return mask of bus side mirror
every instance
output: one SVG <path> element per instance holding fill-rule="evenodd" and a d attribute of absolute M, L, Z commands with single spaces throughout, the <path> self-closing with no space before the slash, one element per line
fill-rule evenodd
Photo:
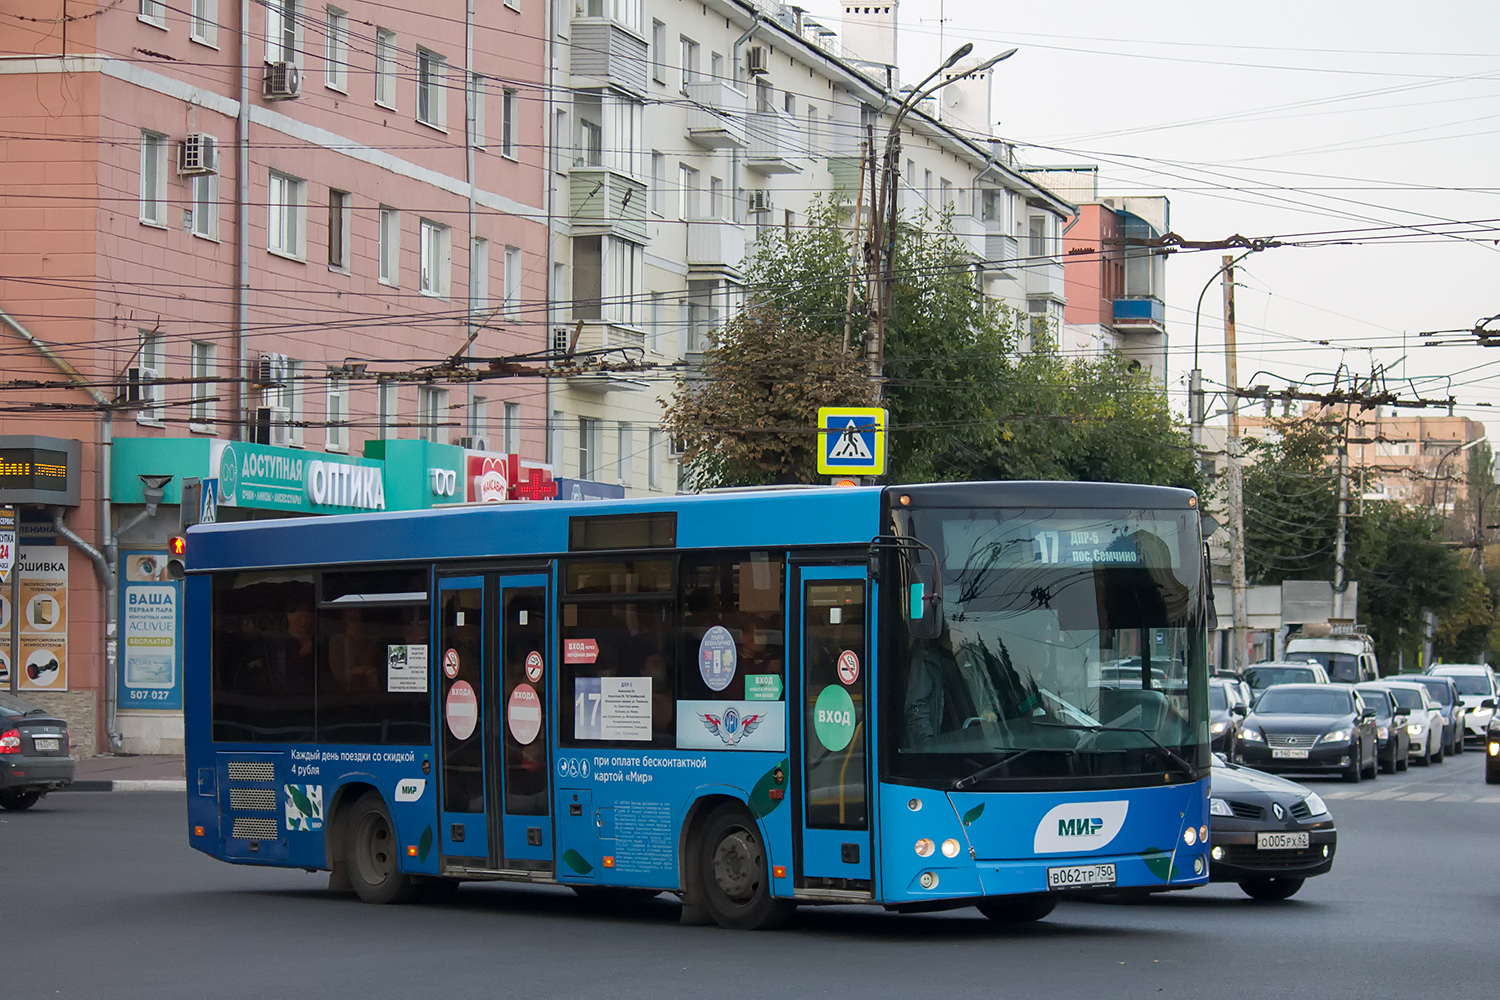
<path fill-rule="evenodd" d="M 943 608 L 940 594 L 934 592 L 923 582 L 913 582 L 907 586 L 906 603 L 908 627 L 913 637 L 921 639 L 934 639 L 940 636 L 942 628 Z"/>
<path fill-rule="evenodd" d="M 1217 630 L 1219 626 L 1216 609 L 1210 559 L 1209 547 L 1206 541 L 1204 547 L 1202 578 L 1202 586 L 1206 595 L 1206 629 L 1211 632 Z"/>

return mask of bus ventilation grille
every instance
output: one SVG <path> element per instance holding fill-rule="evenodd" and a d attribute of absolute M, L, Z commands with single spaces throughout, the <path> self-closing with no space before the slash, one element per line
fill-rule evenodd
<path fill-rule="evenodd" d="M 257 781 L 275 781 L 275 768 L 273 763 L 268 761 L 259 762 L 230 762 L 226 765 L 228 778 L 232 780 Z"/>
<path fill-rule="evenodd" d="M 238 811 L 251 811 L 274 812 L 276 808 L 276 795 L 274 791 L 269 789 L 250 789 L 232 788 L 230 792 L 230 801 L 231 809 Z"/>
<path fill-rule="evenodd" d="M 275 840 L 279 834 L 276 818 L 234 817 L 231 836 L 237 839 L 264 840 Z"/>

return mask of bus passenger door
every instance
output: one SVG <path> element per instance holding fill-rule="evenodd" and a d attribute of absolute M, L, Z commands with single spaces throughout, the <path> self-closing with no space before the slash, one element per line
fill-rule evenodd
<path fill-rule="evenodd" d="M 491 713 L 484 701 L 486 694 L 485 635 L 483 578 L 477 577 L 440 578 L 438 593 L 437 651 L 439 704 L 439 821 L 442 862 L 464 867 L 489 868 L 492 864 L 487 822 L 485 764 L 485 721 Z"/>
<path fill-rule="evenodd" d="M 494 832 L 496 854 L 506 869 L 551 872 L 553 868 L 553 843 L 548 790 L 550 738 L 548 692 L 552 684 L 547 638 L 547 577 L 540 573 L 498 576 L 499 625 L 494 722 L 490 743 L 494 750 L 490 765 L 497 778 L 496 791 L 501 817 L 500 829 Z"/>
<path fill-rule="evenodd" d="M 799 603 L 794 621 L 800 621 L 801 772 L 800 779 L 800 844 L 795 875 L 797 888 L 872 892 L 868 709 L 869 701 L 867 568 L 861 566 L 803 566 L 797 584 Z"/>

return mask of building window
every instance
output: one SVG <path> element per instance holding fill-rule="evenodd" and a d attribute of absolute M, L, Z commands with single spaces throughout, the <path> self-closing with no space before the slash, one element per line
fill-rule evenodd
<path fill-rule="evenodd" d="M 379 211 L 378 255 L 379 259 L 379 282 L 389 285 L 399 286 L 400 222 L 400 212 L 393 208 L 382 206 Z"/>
<path fill-rule="evenodd" d="M 347 12 L 329 5 L 326 9 L 325 34 L 325 83 L 329 88 L 342 92 L 347 92 L 349 33 Z"/>
<path fill-rule="evenodd" d="M 665 84 L 666 80 L 667 52 L 667 29 L 665 24 L 658 20 L 653 20 L 652 27 L 650 60 L 652 69 L 652 77 L 655 82 Z"/>
<path fill-rule="evenodd" d="M 190 231 L 195 235 L 211 240 L 217 241 L 219 237 L 219 193 L 218 154 L 216 149 L 213 173 L 195 174 L 191 180 L 192 205 Z"/>
<path fill-rule="evenodd" d="M 469 268 L 470 314 L 477 314 L 489 308 L 489 250 L 488 241 L 482 238 L 472 238 Z M 474 323 L 482 322 L 481 317 L 475 316 Z"/>
<path fill-rule="evenodd" d="M 681 61 L 682 89 L 685 94 L 690 84 L 694 82 L 699 74 L 699 60 L 700 48 L 698 43 L 684 36 L 680 36 L 680 55 Z"/>
<path fill-rule="evenodd" d="M 143 405 L 138 414 L 138 421 L 145 423 L 162 423 L 164 414 L 165 387 L 161 380 L 165 379 L 165 336 L 158 332 L 141 330 L 136 362 L 138 370 L 139 398 Z"/>
<path fill-rule="evenodd" d="M 190 355 L 191 381 L 189 388 L 191 401 L 189 410 L 190 430 L 206 431 L 215 418 L 215 398 L 218 390 L 216 379 L 216 344 L 203 342 L 192 342 Z"/>
<path fill-rule="evenodd" d="M 397 41 L 395 32 L 382 28 L 377 28 L 375 48 L 375 99 L 376 103 L 394 110 L 396 106 Z"/>
<path fill-rule="evenodd" d="M 300 6 L 298 0 L 268 0 L 266 7 L 266 61 L 272 63 L 281 62 L 296 63 L 301 31 L 300 16 Z"/>
<path fill-rule="evenodd" d="M 593 319 L 633 326 L 640 322 L 643 275 L 643 247 L 632 242 L 611 237 L 574 237 L 573 311 L 576 318 Z"/>
<path fill-rule="evenodd" d="M 1047 221 L 1046 216 L 1040 215 L 1029 216 L 1029 243 L 1028 254 L 1033 260 L 1038 261 L 1048 256 Z"/>
<path fill-rule="evenodd" d="M 648 488 L 652 490 L 661 490 L 663 486 L 663 432 L 658 429 L 648 429 L 647 463 L 648 479 Z"/>
<path fill-rule="evenodd" d="M 448 402 L 448 390 L 433 386 L 421 386 L 418 390 L 418 412 L 419 434 L 421 439 L 430 442 L 440 442 L 447 418 Z"/>
<path fill-rule="evenodd" d="M 268 218 L 268 250 L 276 254 L 302 260 L 305 255 L 305 181 L 272 170 L 269 177 Z"/>
<path fill-rule="evenodd" d="M 192 0 L 190 19 L 190 37 L 192 41 L 215 47 L 217 46 L 217 0 Z"/>
<path fill-rule="evenodd" d="M 522 254 L 520 249 L 515 247 L 505 247 L 504 302 L 504 314 L 507 319 L 518 321 L 521 317 L 520 299 L 522 282 Z"/>
<path fill-rule="evenodd" d="M 138 11 L 138 20 L 165 29 L 165 0 L 139 0 Z"/>
<path fill-rule="evenodd" d="M 165 228 L 167 211 L 166 192 L 166 166 L 167 136 L 144 129 L 141 134 L 140 187 L 140 222 Z"/>
<path fill-rule="evenodd" d="M 651 174 L 650 209 L 654 215 L 659 217 L 664 215 L 666 192 L 665 156 L 661 152 L 651 151 Z"/>
<path fill-rule="evenodd" d="M 679 218 L 683 220 L 699 218 L 700 171 L 685 164 L 679 164 Z"/>
<path fill-rule="evenodd" d="M 466 432 L 470 440 L 469 447 L 488 450 L 488 399 L 483 396 L 475 395 L 470 398 L 467 410 Z"/>
<path fill-rule="evenodd" d="M 330 188 L 328 203 L 328 264 L 331 269 L 348 272 L 350 264 L 350 235 L 352 220 L 352 199 L 348 192 Z"/>
<path fill-rule="evenodd" d="M 943 211 L 953 211 L 956 207 L 954 193 L 954 187 L 951 181 L 946 178 L 940 178 L 939 182 L 940 186 L 940 195 L 939 208 Z"/>
<path fill-rule="evenodd" d="M 446 59 L 435 53 L 422 49 L 417 50 L 417 119 L 423 123 L 442 130 L 446 125 L 446 105 L 444 83 L 446 68 Z"/>
<path fill-rule="evenodd" d="M 504 88 L 502 95 L 502 155 L 512 159 L 518 159 L 518 141 L 517 143 L 519 104 L 518 91 L 512 88 Z"/>
<path fill-rule="evenodd" d="M 488 78 L 475 74 L 470 75 L 468 139 L 471 146 L 477 149 L 486 149 L 486 91 L 488 82 Z"/>
<path fill-rule="evenodd" d="M 508 401 L 504 406 L 503 447 L 504 454 L 518 454 L 520 449 L 520 404 Z"/>
<path fill-rule="evenodd" d="M 377 384 L 377 413 L 378 435 L 381 440 L 395 440 L 398 436 L 399 394 L 400 384 L 396 382 L 382 381 Z"/>
<path fill-rule="evenodd" d="M 285 387 L 280 390 L 280 403 L 287 411 L 288 442 L 295 447 L 300 447 L 304 444 L 303 425 L 305 417 L 304 395 L 302 385 L 304 362 L 289 359 L 285 362 L 286 378 Z"/>
<path fill-rule="evenodd" d="M 419 292 L 426 295 L 446 297 L 449 291 L 450 248 L 449 241 L 449 227 L 424 219 L 420 223 L 420 267 Z"/>
<path fill-rule="evenodd" d="M 562 472 L 564 417 L 563 411 L 554 410 L 548 425 L 548 463 L 552 464 L 558 473 Z"/>
<path fill-rule="evenodd" d="M 646 346 L 649 353 L 660 354 L 662 350 L 664 331 L 663 327 L 664 319 L 664 293 L 654 291 L 650 293 L 649 311 L 646 334 Z"/>
<path fill-rule="evenodd" d="M 348 417 L 346 395 L 347 391 L 346 382 L 342 379 L 331 377 L 327 378 L 325 417 L 326 421 L 325 440 L 327 451 L 346 451 L 348 446 L 347 429 Z"/>
<path fill-rule="evenodd" d="M 578 422 L 579 436 L 579 451 L 578 478 L 585 480 L 596 480 L 602 442 L 601 420 L 581 417 Z"/>
<path fill-rule="evenodd" d="M 617 470 L 619 483 L 627 487 L 632 485 L 633 475 L 633 426 L 627 422 L 623 422 L 618 425 L 617 438 Z"/>

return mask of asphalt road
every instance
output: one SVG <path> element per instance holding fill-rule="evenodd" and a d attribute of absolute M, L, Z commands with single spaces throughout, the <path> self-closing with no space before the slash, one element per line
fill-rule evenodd
<path fill-rule="evenodd" d="M 666 897 L 632 912 L 601 913 L 559 889 L 466 885 L 452 904 L 377 908 L 323 893 L 324 874 L 239 868 L 211 860 L 187 848 L 181 796 L 157 793 L 68 793 L 52 795 L 29 813 L 0 813 L 0 998 L 297 998 L 305 996 L 544 998 L 775 997 L 1158 997 L 1490 997 L 1500 934 L 1500 884 L 1494 858 L 1500 835 L 1500 787 L 1483 784 L 1483 755 L 1471 752 L 1436 766 L 1357 785 L 1314 779 L 1308 782 L 1329 800 L 1341 833 L 1336 867 L 1285 903 L 1254 903 L 1230 883 L 1130 904 L 1066 902 L 1045 922 L 1016 929 L 997 927 L 972 910 L 899 917 L 874 908 L 808 908 L 787 932 L 743 933 L 677 925 L 678 906 Z"/>

